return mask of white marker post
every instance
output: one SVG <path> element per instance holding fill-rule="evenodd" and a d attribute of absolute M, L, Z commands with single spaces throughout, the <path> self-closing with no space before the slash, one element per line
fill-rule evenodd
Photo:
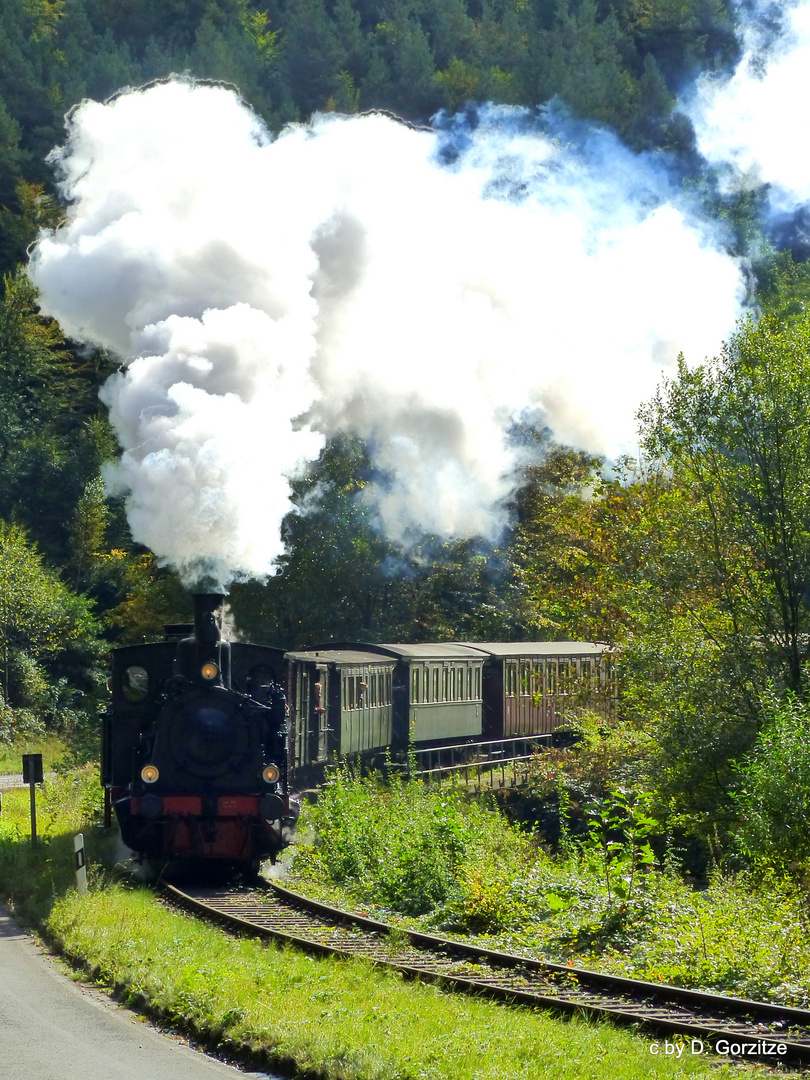
<path fill-rule="evenodd" d="M 87 893 L 87 876 L 85 851 L 83 834 L 79 833 L 74 838 L 75 866 L 77 888 L 79 893 Z"/>

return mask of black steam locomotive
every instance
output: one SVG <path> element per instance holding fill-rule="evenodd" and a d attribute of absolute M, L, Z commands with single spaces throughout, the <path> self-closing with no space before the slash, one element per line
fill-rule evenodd
<path fill-rule="evenodd" d="M 284 653 L 279 649 L 222 640 L 222 595 L 200 594 L 194 595 L 194 624 L 167 626 L 165 641 L 115 649 L 111 682 L 112 702 L 103 720 L 102 779 L 106 793 L 107 820 L 114 808 L 124 843 L 142 858 L 155 863 L 178 859 L 219 860 L 246 866 L 277 855 L 284 845 L 285 830 L 296 817 L 289 796 L 287 761 L 287 710 L 284 689 Z"/>
<path fill-rule="evenodd" d="M 443 747 L 474 753 L 487 741 L 548 737 L 582 707 L 609 715 L 616 707 L 616 690 L 611 651 L 604 645 L 586 642 L 515 642 L 392 644 L 334 643 L 295 652 L 222 640 L 222 595 L 201 594 L 194 596 L 194 625 L 168 626 L 166 641 L 114 650 L 111 704 L 104 721 L 102 770 L 108 809 L 114 808 L 125 844 L 151 863 L 180 859 L 219 860 L 248 865 L 279 854 L 297 810 L 289 789 L 319 782 L 327 761 L 347 757 L 378 763 L 388 755 L 406 757 L 409 748 Z"/>

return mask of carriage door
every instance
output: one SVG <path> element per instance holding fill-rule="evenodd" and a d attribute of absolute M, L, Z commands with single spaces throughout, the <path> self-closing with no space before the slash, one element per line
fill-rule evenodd
<path fill-rule="evenodd" d="M 329 722 L 329 674 L 327 666 L 316 666 L 316 672 L 317 680 L 314 687 L 315 723 L 317 734 L 317 761 L 324 761 L 328 760 L 328 738 L 331 730 Z"/>
<path fill-rule="evenodd" d="M 299 663 L 297 671 L 295 725 L 295 766 L 300 767 L 310 762 L 311 758 L 310 739 L 310 673 L 308 668 Z"/>

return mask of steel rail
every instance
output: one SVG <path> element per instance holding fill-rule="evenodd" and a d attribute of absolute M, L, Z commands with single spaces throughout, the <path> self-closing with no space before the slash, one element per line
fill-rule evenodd
<path fill-rule="evenodd" d="M 447 988 L 531 1006 L 596 1015 L 701 1040 L 758 1046 L 737 1056 L 774 1062 L 787 1059 L 810 1060 L 810 1010 L 628 978 L 496 951 L 396 926 L 326 905 L 272 882 L 258 889 L 201 889 L 191 893 L 164 883 L 161 893 L 172 903 L 238 933 L 289 943 L 319 956 L 362 957 L 424 981 L 438 982 Z M 777 1058 L 770 1045 L 786 1047 Z"/>

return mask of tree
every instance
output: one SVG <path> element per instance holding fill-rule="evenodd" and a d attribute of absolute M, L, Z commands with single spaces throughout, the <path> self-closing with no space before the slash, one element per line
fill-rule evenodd
<path fill-rule="evenodd" d="M 510 556 L 523 589 L 526 611 L 524 619 L 531 628 L 530 636 L 553 639 L 557 637 L 592 640 L 614 640 L 617 633 L 605 585 L 605 576 L 615 557 L 613 538 L 616 532 L 604 527 L 613 506 L 608 502 L 599 460 L 579 451 L 558 446 L 551 448 L 542 463 L 527 470 L 526 481 L 518 496 L 519 523 Z"/>
<path fill-rule="evenodd" d="M 284 519 L 282 531 L 286 549 L 277 572 L 264 586 L 252 584 L 232 588 L 232 601 L 240 633 L 251 640 L 290 647 L 331 639 L 373 640 L 379 630 L 396 622 L 397 577 L 385 568 L 391 549 L 373 528 L 373 510 L 362 497 L 372 472 L 362 443 L 344 436 L 329 443 L 306 478 L 293 483 L 293 502 L 297 508 Z"/>
<path fill-rule="evenodd" d="M 620 647 L 623 716 L 653 738 L 658 749 L 654 775 L 660 802 L 696 832 L 732 829 L 737 811 L 732 797 L 741 777 L 735 764 L 752 748 L 765 719 L 761 701 L 769 683 L 802 699 L 807 689 L 801 674 L 810 656 L 810 489 L 805 476 L 810 453 L 810 318 L 803 314 L 790 324 L 772 316 L 744 321 L 716 359 L 692 371 L 684 365 L 642 412 L 643 468 L 629 465 L 614 479 L 601 478 L 593 462 L 571 452 L 555 451 L 531 476 L 520 502 L 521 519 L 513 555 L 528 607 L 542 634 L 606 638 Z"/>
<path fill-rule="evenodd" d="M 5 278 L 5 294 L 0 304 L 0 518 L 14 518 L 24 524 L 46 553 L 57 560 L 68 552 L 68 528 L 77 502 L 87 482 L 98 472 L 99 460 L 91 419 L 98 412 L 97 387 L 111 368 L 109 359 L 98 353 L 79 357 L 69 348 L 56 322 L 37 314 L 35 288 L 21 271 Z"/>
<path fill-rule="evenodd" d="M 613 14 L 600 21 L 596 3 L 591 0 L 572 1 L 559 3 L 555 24 L 545 43 L 546 54 L 540 65 L 537 89 L 540 101 L 559 95 L 577 116 L 606 123 L 623 133 L 631 127 L 637 98 L 636 79 L 624 64 L 622 54 L 629 44 Z"/>
<path fill-rule="evenodd" d="M 802 693 L 802 665 L 808 658 L 807 630 L 810 626 L 810 487 L 807 483 L 807 463 L 810 458 L 810 320 L 805 316 L 789 325 L 767 315 L 757 322 L 749 318 L 738 329 L 715 362 L 690 372 L 683 364 L 676 379 L 667 385 L 645 413 L 644 446 L 651 457 L 661 462 L 693 494 L 679 525 L 692 533 L 690 549 L 702 552 L 701 562 L 691 566 L 690 577 L 703 573 L 714 585 L 718 601 L 747 652 L 753 637 L 777 680 L 797 693 Z"/>
<path fill-rule="evenodd" d="M 810 458 L 810 321 L 805 317 L 791 324 L 765 317 L 743 322 L 716 360 L 691 371 L 684 365 L 644 411 L 642 445 L 649 459 L 639 492 L 637 519 L 620 539 L 622 559 L 617 569 L 627 615 L 622 650 L 623 710 L 654 733 L 661 752 L 658 774 L 659 792 L 674 811 L 689 815 L 698 832 L 731 827 L 736 813 L 732 795 L 740 780 L 734 764 L 750 750 L 763 723 L 762 696 L 769 682 L 803 697 L 802 667 L 809 657 L 810 493 L 806 480 L 806 463 Z"/>
<path fill-rule="evenodd" d="M 283 37 L 283 73 L 291 94 L 303 117 L 308 117 L 312 112 L 323 109 L 328 99 L 340 91 L 338 73 L 345 69 L 346 53 L 322 0 L 296 0 L 287 4 Z"/>
<path fill-rule="evenodd" d="M 97 624 L 92 615 L 88 602 L 68 589 L 54 572 L 45 566 L 41 557 L 19 526 L 0 522 L 0 686 L 5 705 L 32 707 L 44 712 L 44 720 L 58 721 L 55 709 L 59 679 L 69 680 L 74 690 L 90 691 L 89 668 L 97 658 Z"/>
<path fill-rule="evenodd" d="M 246 639 L 287 647 L 298 647 L 328 640 L 387 641 L 509 638 L 518 626 L 510 569 L 503 554 L 475 541 L 448 542 L 425 536 L 419 546 L 404 550 L 388 542 L 377 526 L 373 501 L 366 497 L 374 475 L 365 446 L 358 440 L 343 436 L 330 441 L 306 478 L 293 483 L 294 510 L 284 519 L 282 531 L 286 549 L 279 561 L 278 573 L 265 584 L 234 585 L 230 596 L 239 631 Z"/>

